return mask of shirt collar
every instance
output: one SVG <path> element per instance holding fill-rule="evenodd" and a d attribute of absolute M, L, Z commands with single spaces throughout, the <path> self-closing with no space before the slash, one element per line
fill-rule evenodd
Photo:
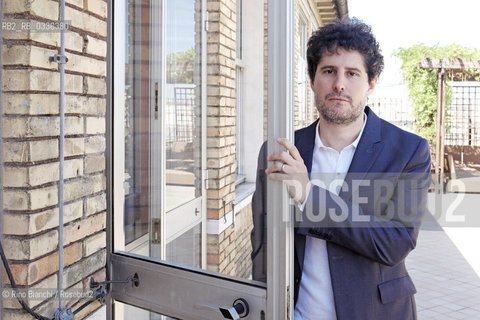
<path fill-rule="evenodd" d="M 355 140 L 349 145 L 346 147 L 345 148 L 352 146 L 355 150 L 360 140 L 366 125 L 368 116 L 366 115 L 368 114 L 364 113 L 364 121 L 363 126 L 359 134 Z M 324 144 L 321 140 L 319 134 L 319 127 L 320 121 L 318 121 L 316 128 L 315 147 L 316 149 L 323 148 L 331 148 L 324 145 Z"/>

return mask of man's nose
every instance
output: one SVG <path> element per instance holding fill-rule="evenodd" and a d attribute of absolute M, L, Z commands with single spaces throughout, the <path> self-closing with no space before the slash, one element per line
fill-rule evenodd
<path fill-rule="evenodd" d="M 338 73 L 334 80 L 333 87 L 334 91 L 338 92 L 342 92 L 345 91 L 345 78 L 342 74 Z"/>

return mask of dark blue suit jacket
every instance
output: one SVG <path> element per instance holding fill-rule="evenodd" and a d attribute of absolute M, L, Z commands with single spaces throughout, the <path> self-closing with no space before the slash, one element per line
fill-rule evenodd
<path fill-rule="evenodd" d="M 302 274 L 306 235 L 326 240 L 336 312 L 339 320 L 372 320 L 379 319 L 397 320 L 417 319 L 413 295 L 416 291 L 412 281 L 407 272 L 404 261 L 408 253 L 415 248 L 422 217 L 426 211 L 427 190 L 430 183 L 430 157 L 427 140 L 404 131 L 381 119 L 366 107 L 368 118 L 363 134 L 357 147 L 345 180 L 345 188 L 337 195 L 316 186 L 312 188 L 304 210 L 296 215 L 298 219 L 295 231 L 295 303 L 297 298 Z M 252 203 L 254 226 L 252 237 L 253 279 L 265 280 L 265 201 L 266 194 L 264 170 L 266 166 L 266 147 L 261 148 L 256 189 Z M 310 173 L 311 169 L 317 122 L 295 133 L 295 143 Z M 324 218 L 312 222 L 311 216 Z M 358 186 L 358 181 L 363 181 L 364 185 Z M 346 212 L 346 216 L 338 217 Z"/>

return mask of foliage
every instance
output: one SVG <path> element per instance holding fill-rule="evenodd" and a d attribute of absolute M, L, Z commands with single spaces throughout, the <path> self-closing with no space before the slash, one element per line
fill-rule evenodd
<path fill-rule="evenodd" d="M 193 68 L 194 64 L 195 52 L 194 47 L 193 47 L 185 51 L 167 54 L 167 82 L 172 83 L 193 83 Z"/>
<path fill-rule="evenodd" d="M 191 48 L 185 51 L 175 53 L 171 53 L 167 55 L 167 63 L 178 63 L 193 62 L 195 54 L 194 47 Z"/>
<path fill-rule="evenodd" d="M 397 49 L 394 55 L 402 60 L 402 70 L 404 79 L 408 86 L 410 98 L 412 99 L 417 133 L 431 141 L 433 140 L 435 133 L 435 128 L 434 123 L 436 115 L 437 105 L 438 78 L 436 69 L 423 69 L 420 64 L 423 57 L 436 58 L 444 58 L 480 59 L 480 51 L 474 49 L 466 48 L 456 44 L 441 47 L 437 46 L 429 47 L 423 44 L 418 44 L 408 48 L 401 48 Z M 451 89 L 447 84 L 446 97 L 446 108 L 448 117 L 448 107 L 451 103 L 452 93 Z M 470 75 L 478 81 L 480 80 L 478 75 L 472 69 L 465 72 Z M 447 74 L 447 80 L 453 80 L 454 74 Z"/>

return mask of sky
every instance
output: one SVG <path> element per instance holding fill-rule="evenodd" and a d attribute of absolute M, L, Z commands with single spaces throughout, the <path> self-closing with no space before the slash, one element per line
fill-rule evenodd
<path fill-rule="evenodd" d="M 167 24 L 166 28 L 167 44 L 166 50 L 167 54 L 184 51 L 194 47 L 195 41 L 195 19 L 194 15 L 195 9 L 195 2 L 191 0 L 168 0 L 166 3 L 166 16 Z"/>
<path fill-rule="evenodd" d="M 407 48 L 418 43 L 423 43 L 430 46 L 437 44 L 441 46 L 456 43 L 466 47 L 480 49 L 480 0 L 348 0 L 349 17 L 356 17 L 370 25 L 379 43 L 385 58 L 385 69 L 379 80 L 379 85 L 389 86 L 403 82 L 400 69 L 402 60 L 392 57 L 393 52 L 400 47 Z"/>

